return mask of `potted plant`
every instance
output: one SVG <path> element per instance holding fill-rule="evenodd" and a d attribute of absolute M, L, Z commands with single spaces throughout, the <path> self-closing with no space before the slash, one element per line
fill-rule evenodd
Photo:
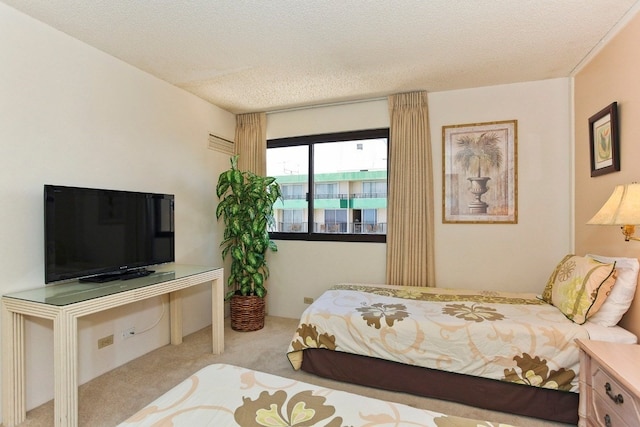
<path fill-rule="evenodd" d="M 476 138 L 470 135 L 465 135 L 459 138 L 457 142 L 461 150 L 456 153 L 454 159 L 464 169 L 469 173 L 473 170 L 477 170 L 476 175 L 467 178 L 470 182 L 470 191 L 476 199 L 468 205 L 470 212 L 474 214 L 481 213 L 487 213 L 488 204 L 481 200 L 481 196 L 489 190 L 487 183 L 491 178 L 488 176 L 482 176 L 483 165 L 485 169 L 485 173 L 492 169 L 498 169 L 502 164 L 502 152 L 498 144 L 499 138 L 497 134 L 492 132 L 490 133 L 485 132 Z"/>
<path fill-rule="evenodd" d="M 224 299 L 230 300 L 231 326 L 234 330 L 251 331 L 260 329 L 264 326 L 266 289 L 265 282 L 269 275 L 266 257 L 267 250 L 277 251 L 277 245 L 269 238 L 268 229 L 274 224 L 273 206 L 277 199 L 281 197 L 281 190 L 274 178 L 261 176 L 249 171 L 240 171 L 237 166 L 238 156 L 231 157 L 231 168 L 220 174 L 216 188 L 216 194 L 220 201 L 216 210 L 216 217 L 218 221 L 222 216 L 225 226 L 223 240 L 220 245 L 222 249 L 222 258 L 231 257 L 230 274 L 227 281 L 228 289 Z"/>

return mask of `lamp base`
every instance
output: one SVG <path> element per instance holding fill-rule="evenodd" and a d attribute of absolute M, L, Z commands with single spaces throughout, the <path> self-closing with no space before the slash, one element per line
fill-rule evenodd
<path fill-rule="evenodd" d="M 622 232 L 625 237 L 625 241 L 635 240 L 640 242 L 640 238 L 634 236 L 635 232 L 635 225 L 625 225 L 621 227 Z"/>

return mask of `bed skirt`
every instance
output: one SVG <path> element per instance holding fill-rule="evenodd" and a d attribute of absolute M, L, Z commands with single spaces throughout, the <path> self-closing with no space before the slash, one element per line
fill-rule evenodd
<path fill-rule="evenodd" d="M 396 362 L 330 350 L 309 348 L 304 350 L 304 354 L 301 369 L 309 373 L 336 380 L 366 386 L 455 402 L 481 408 L 576 425 L 578 421 L 578 409 L 579 397 L 578 393 L 529 386 L 408 365 Z"/>

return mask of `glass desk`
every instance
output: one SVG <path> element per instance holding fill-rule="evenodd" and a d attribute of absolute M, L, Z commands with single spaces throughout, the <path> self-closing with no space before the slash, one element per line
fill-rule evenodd
<path fill-rule="evenodd" d="M 169 294 L 171 344 L 180 344 L 182 340 L 182 315 L 181 290 L 211 281 L 212 291 L 212 354 L 221 354 L 224 350 L 224 281 L 222 268 L 173 264 L 167 264 L 155 267 L 155 272 L 148 276 L 123 281 L 119 280 L 105 283 L 90 283 L 70 282 L 6 294 L 2 296 L 2 390 L 3 426 L 12 427 L 26 420 L 24 317 L 31 316 L 53 320 L 54 358 L 54 398 L 55 426 L 76 427 L 78 422 L 78 389 L 77 366 L 78 361 L 77 318 L 160 295 Z"/>

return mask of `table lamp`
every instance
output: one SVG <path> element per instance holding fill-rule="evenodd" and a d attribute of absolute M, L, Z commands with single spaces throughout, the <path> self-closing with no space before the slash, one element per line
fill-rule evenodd
<path fill-rule="evenodd" d="M 640 224 L 640 184 L 636 183 L 622 185 L 617 185 L 609 198 L 601 208 L 586 224 L 605 225 L 617 225 L 621 226 L 622 232 L 625 237 L 625 241 L 634 240 L 640 241 L 640 238 L 634 236 L 635 230 L 635 225 Z"/>

